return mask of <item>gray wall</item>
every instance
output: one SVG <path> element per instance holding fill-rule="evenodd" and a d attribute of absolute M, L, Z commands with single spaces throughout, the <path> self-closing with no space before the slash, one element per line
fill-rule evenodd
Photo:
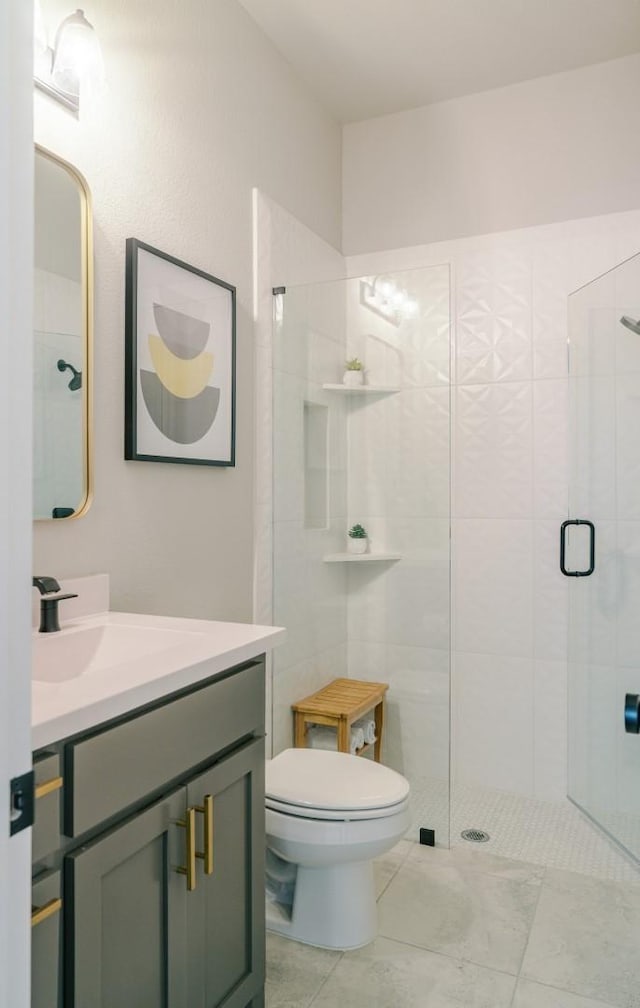
<path fill-rule="evenodd" d="M 141 611 L 237 620 L 251 619 L 253 527 L 253 423 L 252 186 L 259 186 L 332 244 L 339 243 L 341 134 L 338 126 L 315 102 L 236 0 L 191 0 L 187 6 L 164 0 L 94 0 L 85 11 L 101 36 L 108 78 L 107 92 L 78 121 L 43 96 L 36 96 L 35 140 L 78 166 L 92 189 L 95 232 L 95 499 L 87 516 L 76 521 L 36 524 L 33 538 L 37 571 L 63 576 L 105 571 L 112 575 L 112 607 Z M 237 465 L 234 470 L 123 461 L 124 248 L 127 236 L 136 237 L 238 286 L 238 336 Z M 50 31 L 68 11 L 62 0 L 45 4 Z"/>
<path fill-rule="evenodd" d="M 549 76 L 405 112 L 347 125 L 344 130 L 343 251 L 347 254 L 408 246 L 632 209 L 640 207 L 640 134 L 637 128 L 637 97 L 640 92 L 640 54 L 568 72 Z"/>

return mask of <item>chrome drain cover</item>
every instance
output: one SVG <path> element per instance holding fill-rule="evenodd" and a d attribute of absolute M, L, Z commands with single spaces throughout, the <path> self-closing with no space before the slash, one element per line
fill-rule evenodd
<path fill-rule="evenodd" d="M 465 840 L 473 842 L 482 843 L 486 842 L 490 840 L 490 835 L 485 831 L 477 829 L 466 829 L 461 832 L 461 837 Z"/>

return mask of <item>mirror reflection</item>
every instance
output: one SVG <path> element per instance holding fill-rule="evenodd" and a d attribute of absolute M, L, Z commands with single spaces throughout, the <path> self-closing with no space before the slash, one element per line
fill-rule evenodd
<path fill-rule="evenodd" d="M 34 302 L 34 516 L 38 519 L 56 519 L 80 516 L 88 508 L 90 494 L 89 465 L 89 340 L 91 296 L 90 281 L 90 219 L 88 191 L 85 182 L 72 167 L 44 150 L 37 148 L 35 162 Z"/>

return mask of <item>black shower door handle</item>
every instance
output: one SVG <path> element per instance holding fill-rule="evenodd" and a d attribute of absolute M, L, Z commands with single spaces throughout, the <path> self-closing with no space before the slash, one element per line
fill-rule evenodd
<path fill-rule="evenodd" d="M 560 569 L 563 575 L 570 577 L 583 577 L 590 576 L 595 571 L 595 529 L 594 525 L 591 521 L 578 519 L 575 519 L 562 522 L 560 533 Z M 565 565 L 566 547 L 566 531 L 569 526 L 588 526 L 590 535 L 589 564 L 589 568 L 585 570 L 571 571 L 567 570 Z"/>

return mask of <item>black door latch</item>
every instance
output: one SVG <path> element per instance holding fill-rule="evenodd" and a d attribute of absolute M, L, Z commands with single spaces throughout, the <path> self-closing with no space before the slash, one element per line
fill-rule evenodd
<path fill-rule="evenodd" d="M 10 780 L 10 835 L 13 835 L 33 825 L 34 821 L 34 806 L 35 798 L 34 773 L 32 769 L 25 774 Z"/>

